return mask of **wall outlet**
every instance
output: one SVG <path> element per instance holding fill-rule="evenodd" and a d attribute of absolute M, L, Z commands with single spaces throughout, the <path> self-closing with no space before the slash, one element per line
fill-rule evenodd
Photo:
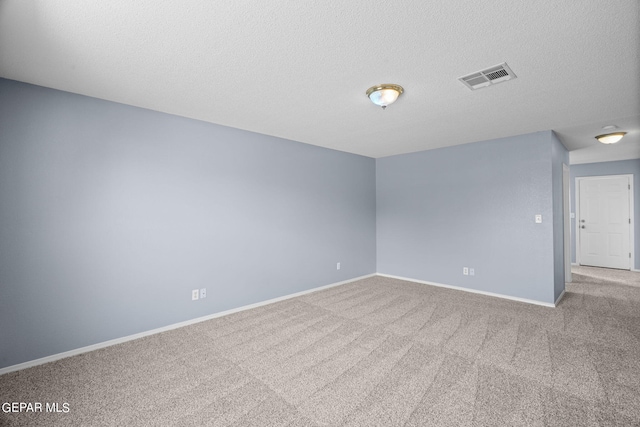
<path fill-rule="evenodd" d="M 199 298 L 199 290 L 197 289 L 193 290 L 192 291 L 192 300 L 198 300 Z"/>
<path fill-rule="evenodd" d="M 336 267 L 338 271 L 339 269 L 340 271 L 341 265 L 341 264 L 342 263 L 338 262 Z"/>
<path fill-rule="evenodd" d="M 203 299 L 201 298 L 206 298 L 206 288 L 201 288 L 200 291 L 200 298 Z"/>
<path fill-rule="evenodd" d="M 473 268 L 469 268 L 469 274 L 470 276 L 474 276 L 475 274 L 475 269 Z"/>
<path fill-rule="evenodd" d="M 467 267 L 463 267 L 463 275 L 469 275 L 469 268 Z"/>
<path fill-rule="evenodd" d="M 535 223 L 542 223 L 542 215 L 540 214 L 536 214 L 535 217 Z"/>

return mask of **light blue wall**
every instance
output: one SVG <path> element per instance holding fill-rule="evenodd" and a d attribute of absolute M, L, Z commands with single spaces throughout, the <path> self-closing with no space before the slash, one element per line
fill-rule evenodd
<path fill-rule="evenodd" d="M 0 368 L 323 285 L 375 272 L 375 163 L 372 159 L 100 100 L 0 79 Z M 209 297 L 192 303 L 191 290 L 205 287 Z"/>
<path fill-rule="evenodd" d="M 551 131 L 375 160 L 286 140 L 11 81 L 0 78 L 0 368 L 331 283 L 378 272 L 552 303 L 564 287 L 557 230 L 561 216 L 561 163 L 567 161 L 567 153 Z M 190 301 L 190 290 L 204 287 L 209 291 L 206 300 Z M 474 267 L 476 276 L 462 276 L 462 266 Z M 534 224 L 534 214 L 543 214 L 544 224 Z"/>
<path fill-rule="evenodd" d="M 554 300 L 558 300 L 565 288 L 564 236 L 563 196 L 563 164 L 569 166 L 569 153 L 553 131 L 551 134 L 552 142 L 552 180 L 553 202 L 553 241 L 554 247 L 553 251 L 554 255 Z"/>
<path fill-rule="evenodd" d="M 640 269 L 640 233 L 637 232 L 640 225 L 640 159 L 629 160 L 571 165 L 571 212 L 576 213 L 575 181 L 577 177 L 633 174 L 634 200 L 634 220 L 636 233 L 634 237 L 635 255 L 635 269 Z M 576 223 L 574 217 L 571 224 L 572 237 L 571 240 L 571 259 L 574 264 L 576 261 Z"/>
<path fill-rule="evenodd" d="M 558 292 L 555 251 L 559 247 L 554 238 L 554 194 L 561 189 L 561 161 L 567 158 L 553 133 L 548 131 L 525 135 L 378 159 L 376 165 L 377 223 L 377 266 L 380 273 L 462 287 L 548 303 L 553 303 Z M 475 276 L 463 276 L 463 266 L 475 268 Z M 560 181 L 553 180 L 552 169 L 556 169 L 560 164 Z M 535 214 L 543 214 L 543 224 L 535 224 Z"/>

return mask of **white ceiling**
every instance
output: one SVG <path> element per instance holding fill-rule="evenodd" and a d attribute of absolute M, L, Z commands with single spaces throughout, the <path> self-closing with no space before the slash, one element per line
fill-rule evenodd
<path fill-rule="evenodd" d="M 376 0 L 275 1 L 219 0 L 109 0 L 0 0 L 0 76 L 12 79 L 372 157 L 380 157 L 551 129 L 555 131 L 570 151 L 572 163 L 640 158 L 640 4 L 639 0 L 521 1 L 476 0 L 472 1 Z M 459 77 L 506 61 L 518 78 L 473 92 L 458 81 Z M 364 94 L 368 87 L 380 83 L 402 84 L 406 92 L 385 111 L 373 105 Z M 615 146 L 601 146 L 593 137 L 611 123 L 629 134 Z"/>

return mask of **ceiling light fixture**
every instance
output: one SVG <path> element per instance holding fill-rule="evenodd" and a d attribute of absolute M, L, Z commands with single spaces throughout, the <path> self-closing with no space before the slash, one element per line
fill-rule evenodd
<path fill-rule="evenodd" d="M 393 84 L 380 84 L 382 85 L 377 85 L 370 88 L 366 91 L 366 94 L 373 103 L 380 106 L 384 109 L 389 105 L 396 101 L 399 96 L 405 91 L 401 86 Z"/>
<path fill-rule="evenodd" d="M 626 135 L 626 132 L 616 132 L 612 133 L 606 134 L 596 136 L 595 138 L 600 142 L 604 144 L 612 144 L 616 143 L 622 139 L 622 137 Z"/>

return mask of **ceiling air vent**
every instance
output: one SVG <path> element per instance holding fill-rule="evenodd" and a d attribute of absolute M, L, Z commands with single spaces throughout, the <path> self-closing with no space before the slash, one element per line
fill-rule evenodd
<path fill-rule="evenodd" d="M 464 76 L 459 78 L 460 81 L 468 87 L 473 90 L 510 80 L 517 77 L 505 62 L 504 63 Z"/>

